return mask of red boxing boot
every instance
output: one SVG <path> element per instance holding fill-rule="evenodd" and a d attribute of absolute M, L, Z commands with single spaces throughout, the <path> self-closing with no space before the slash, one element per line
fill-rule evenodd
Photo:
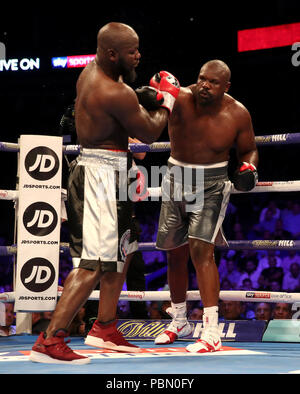
<path fill-rule="evenodd" d="M 71 341 L 69 340 L 65 342 L 64 338 L 68 336 L 68 334 L 65 330 L 61 329 L 56 332 L 53 337 L 45 339 L 43 332 L 40 334 L 30 353 L 29 360 L 35 362 L 57 364 L 72 364 L 79 365 L 86 364 L 90 362 L 90 358 L 81 355 L 75 352 L 66 345 Z"/>
<path fill-rule="evenodd" d="M 118 331 L 116 326 L 117 322 L 116 320 L 108 324 L 101 324 L 97 319 L 93 325 L 86 338 L 85 343 L 87 345 L 122 352 L 135 352 L 133 353 L 141 352 L 141 348 L 130 343 L 125 340 L 122 333 Z"/>

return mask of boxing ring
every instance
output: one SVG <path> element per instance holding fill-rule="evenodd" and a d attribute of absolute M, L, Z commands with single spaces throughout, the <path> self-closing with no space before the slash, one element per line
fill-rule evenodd
<path fill-rule="evenodd" d="M 96 350 L 84 345 L 83 338 L 72 337 L 71 347 L 91 357 L 91 364 L 79 366 L 60 366 L 28 362 L 28 354 L 37 337 L 31 335 L 29 326 L 19 328 L 17 318 L 17 335 L 10 337 L 0 337 L 0 373 L 11 374 L 17 372 L 27 374 L 37 373 L 64 374 L 115 374 L 119 376 L 126 374 L 151 374 L 159 376 L 166 373 L 176 380 L 176 376 L 181 376 L 181 381 L 160 382 L 164 384 L 183 385 L 189 383 L 182 380 L 183 375 L 224 373 L 241 374 L 251 373 L 256 374 L 262 373 L 295 374 L 300 373 L 300 341 L 275 341 L 241 342 L 230 339 L 222 338 L 223 347 L 221 352 L 202 355 L 188 353 L 184 350 L 187 343 L 179 340 L 170 346 L 155 347 L 154 343 L 143 339 L 134 341 L 130 339 L 144 349 L 141 354 L 126 354 Z M 220 292 L 220 300 L 229 301 L 283 303 L 293 304 L 293 309 L 296 313 L 300 306 L 300 293 L 295 293 L 260 291 L 246 291 L 235 290 Z M 300 240 L 243 240 L 241 241 L 228 241 L 227 249 L 236 250 L 300 250 Z M 258 182 L 255 188 L 249 192 L 236 191 L 232 185 L 232 194 L 282 192 L 300 192 L 300 180 L 278 182 L 274 181 Z M 121 291 L 120 300 L 133 301 L 170 301 L 170 291 Z M 295 144 L 300 144 L 300 133 L 290 134 L 268 135 L 255 137 L 257 146 L 273 146 Z M 147 152 L 168 152 L 170 148 L 170 142 L 156 142 L 150 145 L 144 144 L 128 144 L 132 153 Z M 18 204 L 19 194 L 18 190 L 0 190 L 0 199 L 13 201 L 15 206 L 15 217 L 18 217 Z M 0 256 L 16 256 L 17 250 L 17 244 L 0 246 Z M 19 144 L 0 142 L 0 151 L 19 153 Z M 145 377 L 140 379 L 140 386 L 145 390 L 149 388 L 164 388 L 154 385 L 159 383 Z M 76 145 L 63 145 L 63 153 L 67 155 L 75 155 L 79 153 L 80 146 Z M 0 302 L 15 302 L 15 291 L 0 293 Z M 139 251 L 155 251 L 156 247 L 154 242 L 139 242 Z M 199 292 L 189 290 L 187 294 L 187 301 L 196 301 L 201 299 Z M 159 188 L 148 188 L 149 196 L 160 197 L 162 192 Z M 68 243 L 60 243 L 59 247 L 60 253 L 68 252 Z M 88 300 L 99 300 L 99 291 L 94 290 Z M 111 383 L 117 385 L 116 381 L 112 382 L 107 376 L 102 383 L 108 388 Z M 295 332 L 300 332 L 299 322 L 297 318 L 293 320 Z M 62 201 L 66 200 L 66 192 L 62 191 Z M 200 383 L 195 380 L 192 385 L 194 389 Z M 58 286 L 57 297 L 61 295 L 62 289 Z M 267 323 L 262 330 L 262 338 L 266 331 Z M 201 322 L 195 321 L 195 329 L 200 324 Z M 188 338 L 191 342 L 195 342 L 193 338 Z M 189 386 L 179 386 L 183 389 Z M 133 379 L 137 383 L 138 377 Z"/>

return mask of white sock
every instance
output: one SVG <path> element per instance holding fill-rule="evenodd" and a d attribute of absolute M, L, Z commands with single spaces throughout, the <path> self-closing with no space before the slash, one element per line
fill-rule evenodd
<path fill-rule="evenodd" d="M 211 306 L 213 307 L 208 307 L 204 308 L 203 319 L 203 323 L 205 327 L 210 326 L 218 326 L 218 306 Z"/>
<path fill-rule="evenodd" d="M 172 311 L 174 315 L 174 317 L 186 317 L 187 313 L 186 304 L 186 302 L 179 303 L 175 303 L 171 302 Z"/>
<path fill-rule="evenodd" d="M 187 309 L 186 308 L 186 303 L 185 301 L 181 303 L 175 303 L 171 302 L 172 309 L 177 310 Z"/>

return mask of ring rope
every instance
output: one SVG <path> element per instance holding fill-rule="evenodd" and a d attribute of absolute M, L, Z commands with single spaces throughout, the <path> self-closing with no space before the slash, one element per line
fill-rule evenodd
<path fill-rule="evenodd" d="M 284 134 L 280 134 L 260 136 L 256 136 L 255 139 L 257 146 L 266 146 L 283 145 L 281 144 L 288 145 L 293 144 L 300 143 L 300 133 L 286 133 Z M 130 143 L 129 146 L 130 151 L 134 153 L 151 152 L 165 152 L 170 151 L 170 144 L 169 140 L 164 142 L 155 142 L 151 144 L 137 143 Z M 75 154 L 80 152 L 80 145 L 65 145 L 63 148 L 64 153 L 69 154 Z M 1 142 L 0 145 L 1 148 Z"/>
<path fill-rule="evenodd" d="M 235 250 L 295 250 L 300 250 L 300 240 L 231 240 L 227 241 L 228 246 L 216 246 L 216 248 L 221 249 L 228 250 L 226 249 Z M 146 252 L 149 251 L 160 251 L 160 249 L 156 249 L 156 242 L 140 242 L 138 245 L 138 250 Z M 15 255 L 17 252 L 17 245 L 12 245 L 8 246 L 0 246 L 0 256 Z M 60 253 L 69 252 L 69 243 L 60 243 Z"/>
<path fill-rule="evenodd" d="M 0 200 L 14 200 L 14 201 L 18 200 L 19 192 L 16 190 L 0 190 Z M 66 201 L 67 199 L 67 191 L 64 189 L 62 189 L 61 192 L 61 196 L 63 201 Z M 299 183 L 300 185 L 300 180 Z"/>
<path fill-rule="evenodd" d="M 0 200 L 14 200 L 14 201 L 18 199 L 18 191 L 10 190 L 0 190 Z"/>
<path fill-rule="evenodd" d="M 300 192 L 300 180 L 296 180 L 294 181 L 268 181 L 258 182 L 255 187 L 251 190 L 247 192 L 236 190 L 232 183 L 231 193 L 234 194 L 256 193 L 275 192 Z M 150 197 L 161 197 L 162 193 L 161 192 L 161 187 L 151 187 L 147 189 Z"/>
<path fill-rule="evenodd" d="M 216 248 L 222 249 L 245 250 L 263 250 L 267 249 L 274 250 L 289 250 L 293 249 L 296 250 L 300 250 L 300 240 L 228 240 L 228 246 L 216 246 Z M 156 242 L 140 242 L 138 245 L 140 251 L 147 251 L 160 250 L 156 248 Z"/>
<path fill-rule="evenodd" d="M 248 192 L 244 192 L 237 190 L 232 186 L 231 194 L 235 194 L 254 193 L 277 192 L 300 192 L 300 180 L 296 180 L 294 181 L 268 181 L 258 182 L 252 190 Z M 18 191 L 12 190 L 0 190 L 0 200 L 18 200 Z M 147 189 L 149 193 L 149 197 L 157 198 L 161 197 L 161 187 L 149 187 Z M 63 188 L 62 193 L 62 199 L 64 202 L 67 198 L 66 192 Z"/>
<path fill-rule="evenodd" d="M 224 300 L 256 302 L 279 302 L 277 301 L 292 303 L 300 301 L 300 293 L 293 293 L 258 291 L 220 291 L 220 299 Z M 246 241 L 228 241 L 228 248 L 233 249 L 279 249 L 283 250 L 288 249 L 300 249 L 300 241 L 294 240 L 260 240 Z M 120 300 L 137 301 L 144 301 L 159 300 L 170 301 L 170 291 L 147 291 L 143 292 L 133 291 L 121 291 Z M 258 146 L 265 145 L 273 146 L 276 145 L 300 143 L 300 133 L 287 133 L 283 134 L 269 135 L 254 137 Z M 259 182 L 251 192 L 300 191 L 300 181 L 288 181 L 286 182 Z M 148 152 L 165 152 L 170 150 L 170 142 L 156 142 L 149 145 L 141 143 L 137 144 L 129 144 L 129 148 L 133 153 Z M 0 142 L 0 151 L 13 152 L 19 152 L 19 144 L 4 142 Z M 5 200 L 18 200 L 18 192 L 9 190 L 0 190 L 0 199 Z M 0 255 L 7 255 L 16 254 L 17 250 L 16 245 L 0 247 Z M 76 154 L 80 152 L 80 145 L 64 145 L 63 152 L 67 154 Z M 0 293 L 0 301 L 11 302 L 15 300 L 14 292 Z M 155 243 L 139 243 L 139 249 L 145 251 L 156 250 Z M 201 300 L 199 291 L 187 291 L 187 300 Z M 161 191 L 160 188 L 148 188 L 150 195 L 159 197 Z M 93 291 L 88 299 L 95 300 L 99 300 L 99 291 Z M 61 244 L 61 251 L 68 249 L 68 244 Z M 233 188 L 232 193 L 242 193 Z M 57 294 L 61 296 L 61 289 Z"/>
<path fill-rule="evenodd" d="M 256 135 L 255 139 L 257 146 L 267 145 L 271 146 L 284 144 L 285 145 L 300 143 L 300 133 L 285 133 L 281 134 L 257 136 Z M 135 143 L 129 144 L 129 148 L 132 152 L 136 153 L 147 152 L 164 152 L 170 150 L 170 142 L 155 142 L 151 144 Z M 4 142 L 0 142 L 0 151 L 15 152 L 19 152 L 19 144 L 15 143 Z M 80 145 L 64 145 L 63 148 L 64 153 L 69 154 L 75 154 L 79 153 L 80 149 Z"/>
<path fill-rule="evenodd" d="M 276 302 L 291 303 L 300 302 L 300 293 L 275 292 L 251 290 L 244 291 L 236 290 L 221 290 L 219 294 L 219 299 L 223 301 L 257 302 L 276 303 Z M 126 301 L 169 301 L 171 300 L 169 291 L 122 291 L 119 299 Z M 186 301 L 196 301 L 201 300 L 200 292 L 196 290 L 187 290 Z M 0 293 L 0 302 L 15 302 L 15 292 L 7 292 L 5 293 Z M 98 290 L 93 290 L 88 299 L 98 301 L 102 293 Z M 62 288 L 60 286 L 57 294 L 59 298 L 62 294 Z"/>

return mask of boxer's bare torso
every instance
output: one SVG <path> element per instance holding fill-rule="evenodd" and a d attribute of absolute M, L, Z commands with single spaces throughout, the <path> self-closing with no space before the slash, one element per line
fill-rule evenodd
<path fill-rule="evenodd" d="M 230 149 L 236 144 L 238 155 L 242 156 L 255 148 L 255 142 L 251 119 L 250 115 L 245 107 L 228 94 L 224 94 L 222 100 L 215 105 L 203 105 L 198 100 L 197 84 L 186 88 L 181 88 L 172 116 L 169 122 L 169 133 L 171 145 L 171 156 L 175 159 L 186 163 L 199 164 L 209 164 L 228 161 Z"/>
<path fill-rule="evenodd" d="M 133 89 L 122 81 L 127 78 L 129 82 L 133 82 L 135 78 L 135 69 L 138 65 L 141 56 L 139 52 L 139 39 L 136 33 L 131 29 L 124 29 L 122 25 L 113 23 L 110 27 L 110 37 L 104 32 L 99 38 L 96 58 L 82 72 L 77 83 L 77 95 L 75 105 L 75 119 L 78 141 L 83 148 L 114 149 L 128 150 L 128 137 L 136 138 L 145 143 L 152 143 L 158 138 L 166 124 L 168 116 L 166 110 L 162 108 L 150 113 L 140 106 L 136 95 Z"/>
<path fill-rule="evenodd" d="M 76 119 L 76 126 L 78 138 L 80 145 L 85 148 L 120 149 L 126 150 L 128 147 L 128 133 L 112 114 L 111 107 L 118 96 L 123 95 L 128 88 L 124 83 L 115 81 L 107 76 L 93 61 L 86 68 L 81 74 L 77 84 L 77 96 L 75 109 Z"/>

